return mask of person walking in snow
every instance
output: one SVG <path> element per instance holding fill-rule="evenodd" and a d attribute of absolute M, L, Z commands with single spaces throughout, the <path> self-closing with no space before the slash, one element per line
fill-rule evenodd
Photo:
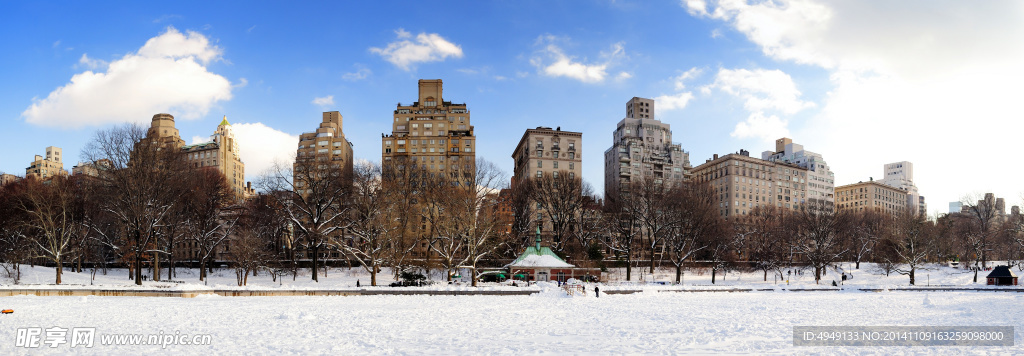
<path fill-rule="evenodd" d="M 357 288 L 360 287 L 360 282 L 357 278 L 357 282 L 356 284 Z"/>
<path fill-rule="evenodd" d="M 598 298 L 599 298 L 600 293 L 599 290 L 598 286 L 595 285 L 595 297 Z"/>

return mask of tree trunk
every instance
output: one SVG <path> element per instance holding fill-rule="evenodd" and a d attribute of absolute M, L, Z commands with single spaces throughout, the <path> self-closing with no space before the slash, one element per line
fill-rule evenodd
<path fill-rule="evenodd" d="M 712 267 L 712 284 L 715 284 L 716 280 L 716 276 L 717 268 Z"/>
<path fill-rule="evenodd" d="M 319 260 L 319 248 L 317 247 L 313 247 L 311 251 L 312 251 L 313 255 L 312 260 L 312 266 L 311 270 L 312 274 L 312 280 L 318 282 L 318 273 L 317 269 Z"/>
<path fill-rule="evenodd" d="M 767 279 L 767 274 L 768 270 L 766 268 L 764 271 L 764 280 L 766 283 Z"/>
<path fill-rule="evenodd" d="M 200 271 L 200 281 L 204 281 L 207 275 L 206 264 L 206 260 L 204 259 L 200 259 L 199 269 Z"/>
<path fill-rule="evenodd" d="M 374 265 L 371 265 L 371 286 L 376 286 L 377 284 L 377 268 L 376 264 L 372 264 Z"/>
<path fill-rule="evenodd" d="M 861 260 L 857 260 L 855 265 L 855 269 L 859 269 L 860 261 Z"/>
<path fill-rule="evenodd" d="M 158 253 L 154 253 L 153 262 L 153 281 L 160 281 L 161 275 L 162 273 L 160 265 L 160 254 Z"/>
<path fill-rule="evenodd" d="M 477 276 L 475 264 L 472 268 L 471 266 L 472 280 L 471 285 L 474 287 L 478 286 L 477 285 Z"/>
<path fill-rule="evenodd" d="M 137 253 L 139 254 L 136 254 L 135 263 L 135 284 L 141 286 L 142 284 L 142 258 L 141 253 Z"/>
<path fill-rule="evenodd" d="M 915 269 L 913 268 L 911 268 L 909 274 L 910 281 L 910 285 L 915 285 Z"/>
<path fill-rule="evenodd" d="M 632 262 L 631 257 L 631 253 L 627 253 L 626 258 L 627 265 L 626 268 L 626 281 L 631 281 L 631 267 L 632 269 L 631 262 Z"/>
<path fill-rule="evenodd" d="M 677 265 L 676 267 L 675 282 L 676 284 L 680 284 L 682 272 L 682 267 L 681 265 Z"/>
<path fill-rule="evenodd" d="M 62 265 L 60 260 L 59 257 L 56 261 L 56 265 L 55 274 L 56 272 L 55 280 L 58 285 L 62 283 Z"/>

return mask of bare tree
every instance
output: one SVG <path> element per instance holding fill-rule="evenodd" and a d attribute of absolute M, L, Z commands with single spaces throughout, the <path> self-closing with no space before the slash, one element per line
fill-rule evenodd
<path fill-rule="evenodd" d="M 614 195 L 610 195 L 606 192 L 607 201 L 605 207 L 605 220 L 607 224 L 607 235 L 601 240 L 605 247 L 615 255 L 616 259 L 624 261 L 626 266 L 626 281 L 631 280 L 632 272 L 632 263 L 642 235 L 642 222 L 639 214 L 641 201 L 631 194 L 627 183 L 624 191 Z"/>
<path fill-rule="evenodd" d="M 687 182 L 677 188 L 670 196 L 669 203 L 663 208 L 668 213 L 673 215 L 672 219 L 673 223 L 667 230 L 665 242 L 668 248 L 670 259 L 676 268 L 675 283 L 681 283 L 686 262 L 694 258 L 697 254 L 711 246 L 716 237 L 724 233 L 725 222 L 714 208 L 714 192 L 707 183 Z"/>
<path fill-rule="evenodd" d="M 77 185 L 66 176 L 54 176 L 45 183 L 37 179 L 28 179 L 25 189 L 19 203 L 19 207 L 26 213 L 29 218 L 26 222 L 29 228 L 36 232 L 30 235 L 44 258 L 51 261 L 55 264 L 55 283 L 60 284 L 66 257 L 71 253 L 71 248 L 75 246 L 74 239 L 79 236 L 77 229 L 80 212 L 76 206 L 82 203 L 78 198 L 78 192 Z"/>
<path fill-rule="evenodd" d="M 465 191 L 458 200 L 459 214 L 463 214 L 473 217 L 465 220 L 456 219 L 470 223 L 461 228 L 459 233 L 465 241 L 467 267 L 472 271 L 472 285 L 477 286 L 479 275 L 478 268 L 481 260 L 490 255 L 505 243 L 498 232 L 500 219 L 495 213 L 500 202 L 497 196 L 507 177 L 496 165 L 482 158 L 478 158 L 475 165 L 476 172 L 472 179 L 472 184 L 459 186 Z"/>
<path fill-rule="evenodd" d="M 893 224 L 888 237 L 889 242 L 888 246 L 893 250 L 891 256 L 896 257 L 894 261 L 895 266 L 894 271 L 900 274 L 909 276 L 910 285 L 915 285 L 915 273 L 926 261 L 933 251 L 934 236 L 930 233 L 930 223 L 926 221 L 924 216 L 910 212 L 905 212 L 897 217 Z"/>
<path fill-rule="evenodd" d="M 0 186 L 0 265 L 4 270 L 5 275 L 11 279 L 15 285 L 20 283 L 21 271 L 20 266 L 29 259 L 32 252 L 29 237 L 26 231 L 29 227 L 26 223 L 30 218 L 24 210 L 18 208 L 18 202 L 22 193 L 26 186 L 25 180 L 21 180 Z"/>
<path fill-rule="evenodd" d="M 347 217 L 349 208 L 347 202 L 351 184 L 351 177 L 340 167 L 339 162 L 310 157 L 297 159 L 291 169 L 277 164 L 269 175 L 263 178 L 260 184 L 264 191 L 281 193 L 271 195 L 280 199 L 279 203 L 292 227 L 312 260 L 311 272 L 313 281 L 318 281 L 318 268 L 321 251 L 332 245 L 334 239 L 346 229 L 349 221 Z"/>
<path fill-rule="evenodd" d="M 752 232 L 744 245 L 749 260 L 754 263 L 755 267 L 763 272 L 763 280 L 767 282 L 767 275 L 769 271 L 774 271 L 782 280 L 783 276 L 781 272 L 787 261 L 787 250 L 784 227 L 786 223 L 787 213 L 772 205 L 767 205 L 753 208 L 747 218 L 745 226 Z"/>
<path fill-rule="evenodd" d="M 798 211 L 794 213 L 792 222 L 789 226 L 789 233 L 797 237 L 796 244 L 798 250 L 806 259 L 814 269 L 816 283 L 821 280 L 822 273 L 826 267 L 831 265 L 846 253 L 847 249 L 843 247 L 840 232 L 846 228 L 848 220 L 848 215 L 838 211 L 822 201 L 813 201 L 803 205 Z"/>
<path fill-rule="evenodd" d="M 855 269 L 859 269 L 860 263 L 868 257 L 873 251 L 876 246 L 878 241 L 886 232 L 887 225 L 891 222 L 891 218 L 871 209 L 862 212 L 852 213 L 850 217 L 851 223 L 845 231 L 851 243 L 850 250 L 855 262 Z"/>
<path fill-rule="evenodd" d="M 351 234 L 341 241 L 340 248 L 350 255 L 371 275 L 371 286 L 377 286 L 377 274 L 391 256 L 391 247 L 401 236 L 398 230 L 402 227 L 398 221 L 404 212 L 397 209 L 400 203 L 395 201 L 398 196 L 384 189 L 379 165 L 371 163 L 360 163 L 354 167 L 351 210 L 352 220 L 349 230 Z"/>
<path fill-rule="evenodd" d="M 191 188 L 184 196 L 186 197 L 183 212 L 185 214 L 186 240 L 193 242 L 198 251 L 200 271 L 200 280 L 205 280 L 207 273 L 211 270 L 219 247 L 223 245 L 231 234 L 238 219 L 238 208 L 235 204 L 234 197 L 230 186 L 223 174 L 215 169 L 208 168 L 197 171 L 189 180 Z"/>
<path fill-rule="evenodd" d="M 534 178 L 523 178 L 532 182 L 532 199 L 537 205 L 537 211 L 544 215 L 542 220 L 547 222 L 551 225 L 541 228 L 550 231 L 551 237 L 551 248 L 556 251 L 563 251 L 569 238 L 573 223 L 580 215 L 585 203 L 583 192 L 583 183 L 581 179 L 569 176 L 564 170 L 560 175 L 556 173 Z"/>
<path fill-rule="evenodd" d="M 85 148 L 82 155 L 84 160 L 92 162 L 106 160 L 109 168 L 99 171 L 98 177 L 104 198 L 101 204 L 101 209 L 112 216 L 123 229 L 122 239 L 105 236 L 100 240 L 119 251 L 122 257 L 134 270 L 132 277 L 138 285 L 142 283 L 142 261 L 153 250 L 155 241 L 159 234 L 159 227 L 163 225 L 174 204 L 179 192 L 173 188 L 187 170 L 182 154 L 174 147 L 165 147 L 157 140 L 147 137 L 145 129 L 137 125 L 125 125 L 97 132 L 93 139 Z M 94 231 L 105 234 L 108 230 L 94 226 Z"/>
<path fill-rule="evenodd" d="M 996 202 L 993 195 L 987 193 L 982 200 L 975 197 L 962 197 L 963 213 L 957 214 L 959 230 L 959 235 L 963 245 L 972 254 L 972 258 L 975 263 L 974 281 L 976 284 L 978 270 L 987 267 L 988 255 L 991 250 L 991 245 L 999 233 L 1000 221 L 1003 217 L 997 209 Z"/>

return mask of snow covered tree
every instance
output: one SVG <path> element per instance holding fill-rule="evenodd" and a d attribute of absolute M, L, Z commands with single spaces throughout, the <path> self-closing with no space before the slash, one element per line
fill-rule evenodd
<path fill-rule="evenodd" d="M 238 218 L 238 208 L 230 186 L 223 174 L 218 170 L 210 168 L 205 168 L 194 172 L 187 180 L 189 188 L 183 195 L 183 213 L 186 230 L 185 239 L 194 243 L 193 247 L 197 248 L 200 270 L 200 281 L 205 280 L 214 262 L 218 248 L 222 246 L 231 234 Z"/>
<path fill-rule="evenodd" d="M 666 231 L 665 240 L 669 258 L 676 268 L 675 283 L 681 283 L 686 262 L 713 244 L 716 236 L 720 236 L 725 233 L 725 222 L 714 208 L 714 192 L 707 183 L 685 182 L 673 191 L 663 208 L 668 214 L 672 214 L 671 223 Z"/>
<path fill-rule="evenodd" d="M 934 237 L 931 233 L 932 224 L 922 215 L 909 212 L 905 212 L 896 218 L 887 237 L 889 244 L 885 244 L 893 250 L 890 256 L 896 257 L 893 262 L 897 273 L 908 276 L 910 285 L 915 285 L 916 272 L 927 260 L 933 253 Z"/>
<path fill-rule="evenodd" d="M 400 198 L 396 193 L 384 190 L 380 166 L 368 162 L 356 164 L 354 168 L 351 201 L 351 221 L 349 230 L 350 234 L 339 242 L 340 248 L 355 259 L 371 275 L 370 282 L 372 286 L 377 286 L 377 274 L 392 255 L 390 249 L 401 236 L 399 231 L 401 225 L 398 219 L 407 212 L 398 210 L 401 205 Z"/>
<path fill-rule="evenodd" d="M 136 125 L 125 125 L 109 129 L 98 131 L 83 152 L 82 157 L 85 161 L 94 162 L 105 160 L 107 169 L 99 170 L 97 188 L 100 192 L 101 209 L 112 217 L 123 230 L 119 239 L 108 235 L 100 239 L 114 249 L 120 251 L 121 258 L 135 271 L 131 277 L 141 286 L 143 259 L 153 252 L 162 252 L 154 249 L 154 243 L 159 235 L 159 230 L 180 194 L 176 187 L 188 170 L 182 154 L 174 147 L 165 147 L 160 141 L 146 136 L 146 129 Z M 107 233 L 111 231 L 93 225 L 93 230 L 99 233 Z"/>
<path fill-rule="evenodd" d="M 860 263 L 868 257 L 873 251 L 876 246 L 879 239 L 884 235 L 892 220 L 887 216 L 871 209 L 860 212 L 852 213 L 850 217 L 851 222 L 845 232 L 849 239 L 851 254 L 855 262 L 855 269 L 859 269 Z"/>
<path fill-rule="evenodd" d="M 781 280 L 782 276 L 781 270 L 787 261 L 787 249 L 784 229 L 787 213 L 772 205 L 754 207 L 745 221 L 745 226 L 751 233 L 747 238 L 744 247 L 747 260 L 753 262 L 756 268 L 763 272 L 763 280 L 767 282 L 767 275 L 769 271 L 775 271 Z"/>
<path fill-rule="evenodd" d="M 847 228 L 848 220 L 848 214 L 840 212 L 829 204 L 822 201 L 815 201 L 804 204 L 798 211 L 793 213 L 788 233 L 796 237 L 795 246 L 814 269 L 815 281 L 820 281 L 823 272 L 826 267 L 831 265 L 846 253 L 847 249 L 843 246 L 840 232 Z"/>
<path fill-rule="evenodd" d="M 63 271 L 63 266 L 73 247 L 77 246 L 74 240 L 80 236 L 78 228 L 81 217 L 81 201 L 77 185 L 68 176 L 54 176 L 45 183 L 40 180 L 31 178 L 26 180 L 26 188 L 23 192 L 18 205 L 26 214 L 28 218 L 26 222 L 28 226 L 34 233 L 29 234 L 41 255 L 55 264 L 55 283 L 60 285 Z"/>
<path fill-rule="evenodd" d="M 319 157 L 298 158 L 290 169 L 277 164 L 270 174 L 262 179 L 260 184 L 264 191 L 279 193 L 270 195 L 281 200 L 279 202 L 294 232 L 311 259 L 311 273 L 313 281 L 318 281 L 318 269 L 321 252 L 330 247 L 346 228 L 348 223 L 348 202 L 351 186 L 351 177 L 340 165 L 338 161 L 328 161 Z"/>

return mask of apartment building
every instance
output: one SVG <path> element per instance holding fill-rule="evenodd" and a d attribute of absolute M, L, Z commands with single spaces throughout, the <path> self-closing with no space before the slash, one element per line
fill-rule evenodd
<path fill-rule="evenodd" d="M 65 175 L 69 173 L 63 168 L 62 155 L 62 148 L 51 146 L 46 148 L 46 156 L 35 155 L 32 163 L 26 169 L 25 177 L 28 178 L 46 179 L 54 176 Z"/>
<path fill-rule="evenodd" d="M 418 99 L 410 104 L 398 103 L 393 113 L 393 125 L 392 134 L 382 136 L 382 166 L 386 169 L 416 169 L 446 177 L 456 182 L 471 183 L 475 174 L 476 142 L 470 114 L 465 103 L 455 103 L 444 100 L 442 79 L 418 81 Z"/>
<path fill-rule="evenodd" d="M 923 216 L 927 216 L 927 207 L 924 197 L 920 195 L 917 187 L 914 182 L 913 162 L 905 161 L 884 164 L 884 177 L 881 182 L 884 184 L 907 191 L 907 205 L 909 209 Z"/>
<path fill-rule="evenodd" d="M 808 189 L 809 169 L 797 165 L 779 161 L 775 162 L 750 157 L 748 151 L 740 150 L 739 152 L 721 156 L 715 155 L 704 163 L 692 169 L 693 180 L 710 184 L 715 193 L 715 202 L 721 216 L 730 219 L 746 216 L 754 208 L 774 205 L 778 208 L 796 210 L 809 202 Z"/>
<path fill-rule="evenodd" d="M 626 102 L 626 117 L 619 122 L 613 134 L 613 144 L 605 153 L 605 197 L 615 197 L 623 186 L 632 182 L 638 182 L 650 176 L 655 182 L 672 181 L 681 181 L 689 178 L 690 169 L 689 154 L 681 148 L 681 144 L 672 142 L 672 133 L 670 125 L 657 120 L 655 116 L 655 100 L 635 97 Z"/>
<path fill-rule="evenodd" d="M 246 196 L 246 185 L 244 171 L 245 166 L 240 157 L 240 152 L 231 126 L 225 115 L 208 142 L 183 146 L 182 149 L 188 162 L 195 167 L 199 168 L 206 167 L 212 167 L 218 169 L 225 177 L 236 197 L 242 198 Z"/>
<path fill-rule="evenodd" d="M 805 150 L 803 145 L 793 143 L 790 138 L 781 138 L 776 140 L 775 151 L 763 151 L 762 160 L 792 164 L 807 169 L 807 201 L 823 201 L 828 206 L 833 206 L 835 190 L 834 183 L 834 174 L 820 154 Z"/>
<path fill-rule="evenodd" d="M 907 199 L 908 191 L 898 188 L 872 180 L 836 187 L 836 208 L 840 211 L 860 212 L 873 209 L 875 211 L 888 214 L 894 217 L 898 216 L 908 210 Z"/>
<path fill-rule="evenodd" d="M 582 132 L 562 131 L 560 127 L 553 129 L 549 127 L 538 127 L 534 129 L 527 129 L 513 153 L 514 165 L 514 179 L 521 179 L 527 177 L 539 178 L 546 175 L 558 176 L 564 174 L 571 178 L 581 177 L 582 167 Z"/>

